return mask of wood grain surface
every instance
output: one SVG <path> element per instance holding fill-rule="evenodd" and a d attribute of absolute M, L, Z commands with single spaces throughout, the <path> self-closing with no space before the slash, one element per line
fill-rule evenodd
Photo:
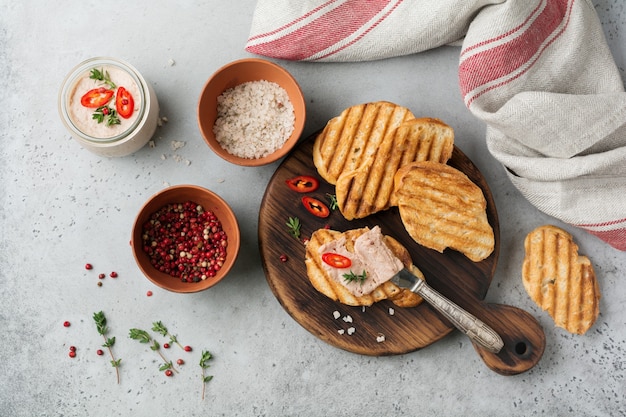
<path fill-rule="evenodd" d="M 414 308 L 400 308 L 388 301 L 379 302 L 370 307 L 352 307 L 335 302 L 314 289 L 306 275 L 304 243 L 290 235 L 286 224 L 289 217 L 298 217 L 301 222 L 302 238 L 306 238 L 319 228 L 327 227 L 341 231 L 367 226 L 379 225 L 383 233 L 394 237 L 408 249 L 414 262 L 424 274 L 429 285 L 494 328 L 505 341 L 505 347 L 499 354 L 491 354 L 475 346 L 487 366 L 498 373 L 509 375 L 529 370 L 541 357 L 545 343 L 545 337 L 539 324 L 528 313 L 513 307 L 483 303 L 484 298 L 494 275 L 499 252 L 499 224 L 496 208 L 487 183 L 475 165 L 456 147 L 448 164 L 463 172 L 482 189 L 487 201 L 487 216 L 495 235 L 495 250 L 486 260 L 474 263 L 458 252 L 449 249 L 441 253 L 420 246 L 407 234 L 395 207 L 363 219 L 347 221 L 337 209 L 327 219 L 320 219 L 308 213 L 301 202 L 302 195 L 291 190 L 286 185 L 286 180 L 299 175 L 310 175 L 320 179 L 320 187 L 309 195 L 328 202 L 327 195 L 335 195 L 334 187 L 320 178 L 311 159 L 315 134 L 300 143 L 282 162 L 269 182 L 261 204 L 259 216 L 259 243 L 266 279 L 274 295 L 289 315 L 313 335 L 336 347 L 359 354 L 376 356 L 402 354 L 423 348 L 441 339 L 454 329 L 450 323 L 425 302 Z M 521 322 L 527 324 L 510 332 L 509 326 L 519 326 Z M 347 334 L 350 328 L 354 329 L 352 335 Z M 341 317 L 335 318 L 336 311 Z"/>

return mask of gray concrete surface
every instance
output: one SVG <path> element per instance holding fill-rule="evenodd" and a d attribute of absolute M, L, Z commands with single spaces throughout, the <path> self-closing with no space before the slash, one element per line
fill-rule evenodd
<path fill-rule="evenodd" d="M 308 103 L 307 135 L 351 104 L 373 100 L 390 100 L 407 105 L 417 113 L 441 117 L 457 130 L 457 145 L 478 165 L 490 184 L 500 215 L 502 248 L 498 269 L 486 301 L 515 305 L 532 313 L 544 327 L 548 346 L 538 366 L 521 375 L 505 377 L 488 370 L 465 337 L 457 332 L 423 350 L 394 357 L 363 357 L 333 348 L 301 328 L 278 304 L 265 280 L 257 245 L 257 217 L 264 189 L 277 165 L 255 168 L 235 167 L 219 159 L 204 145 L 196 125 L 195 107 L 201 86 L 217 67 L 248 55 L 243 49 L 256 1 L 102 2 L 72 0 L 61 2 L 0 2 L 0 330 L 0 415 L 9 417 L 60 416 L 270 416 L 559 415 L 626 416 L 626 256 L 589 235 L 566 226 L 595 265 L 602 291 L 601 316 L 586 336 L 573 336 L 558 328 L 528 298 L 521 283 L 522 237 L 540 223 L 559 223 L 538 212 L 518 194 L 485 147 L 484 128 L 463 105 L 457 85 L 458 48 L 447 47 L 417 55 L 369 63 L 339 64 L 282 63 L 300 82 Z M 137 269 L 128 244 L 133 217 L 145 199 L 167 185 L 193 183 L 213 189 L 231 204 L 240 221 L 243 248 L 230 277 L 209 291 L 191 295 L 171 294 L 150 284 Z M 146 147 L 129 157 L 114 159 L 100 158 L 80 148 L 63 128 L 57 112 L 57 94 L 64 76 L 77 63 L 92 56 L 113 56 L 132 62 L 153 85 L 168 123 L 156 131 L 156 148 Z M 130 327 L 148 328 L 159 319 L 195 350 L 189 354 L 174 347 L 163 352 L 172 360 L 185 358 L 180 374 L 168 379 L 158 369 L 158 355 L 128 337 Z M 594 0 L 618 65 L 626 79 L 626 8 L 622 0 Z M 91 316 L 102 309 L 107 317 L 116 356 L 122 359 L 120 385 L 108 357 L 95 355 L 102 343 Z M 201 401 L 200 350 L 214 353 L 205 399 Z M 98 288 L 96 274 L 115 270 L 119 278 L 106 278 Z M 170 141 L 184 141 L 186 146 L 172 151 Z M 67 357 L 70 345 L 78 347 L 76 359 Z M 87 261 L 95 266 L 91 272 L 83 268 Z"/>

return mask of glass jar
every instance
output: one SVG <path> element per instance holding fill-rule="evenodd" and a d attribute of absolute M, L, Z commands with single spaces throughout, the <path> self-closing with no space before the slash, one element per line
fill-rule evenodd
<path fill-rule="evenodd" d="M 142 148 L 152 137 L 157 127 L 159 111 L 159 107 L 156 95 L 153 89 L 133 66 L 118 59 L 106 57 L 99 57 L 86 60 L 75 67 L 64 80 L 59 95 L 59 111 L 64 124 L 74 139 L 86 149 L 98 155 L 109 157 L 119 157 L 128 155 Z M 122 104 L 127 112 L 116 106 L 116 101 Z M 99 102 L 100 98 L 107 100 L 112 91 L 113 95 L 105 102 Z M 133 105 L 129 111 L 129 99 Z M 90 98 L 83 98 L 91 93 Z"/>

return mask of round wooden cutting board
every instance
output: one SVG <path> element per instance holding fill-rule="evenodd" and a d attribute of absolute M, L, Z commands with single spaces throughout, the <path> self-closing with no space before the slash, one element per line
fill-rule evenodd
<path fill-rule="evenodd" d="M 484 298 L 494 274 L 499 251 L 499 224 L 495 205 L 487 183 L 475 165 L 456 147 L 448 164 L 463 172 L 482 189 L 487 201 L 487 215 L 495 235 L 495 250 L 487 259 L 476 263 L 451 249 L 440 253 L 420 246 L 407 234 L 395 207 L 360 220 L 347 221 L 337 209 L 328 218 L 320 219 L 308 213 L 301 202 L 302 195 L 287 188 L 286 180 L 299 175 L 310 175 L 320 179 L 320 187 L 309 195 L 328 203 L 328 195 L 335 195 L 334 187 L 320 178 L 312 160 L 314 135 L 298 145 L 279 166 L 269 183 L 260 208 L 259 227 L 259 243 L 263 265 L 270 288 L 283 307 L 297 322 L 314 335 L 334 346 L 355 353 L 378 356 L 407 353 L 427 346 L 448 334 L 454 328 L 425 302 L 414 308 L 399 308 L 389 301 L 378 302 L 370 307 L 351 307 L 335 302 L 315 290 L 308 280 L 304 261 L 305 249 L 302 239 L 310 236 L 315 230 L 325 227 L 341 231 L 379 224 L 384 234 L 394 237 L 408 249 L 414 262 L 424 274 L 429 285 L 462 307 L 472 312 L 472 305 Z M 301 239 L 293 238 L 286 224 L 290 217 L 297 217 L 301 223 Z"/>

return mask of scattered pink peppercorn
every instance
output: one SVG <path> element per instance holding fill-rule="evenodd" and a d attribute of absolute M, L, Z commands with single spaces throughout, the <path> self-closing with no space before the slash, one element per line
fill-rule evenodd
<path fill-rule="evenodd" d="M 76 347 L 74 346 L 70 346 L 69 349 L 71 352 L 75 352 L 76 351 Z"/>
<path fill-rule="evenodd" d="M 178 359 L 177 362 L 178 365 L 183 365 L 185 363 L 183 359 Z"/>
<path fill-rule="evenodd" d="M 283 254 L 281 256 L 280 254 L 279 260 L 284 263 L 285 261 L 286 263 L 288 259 L 287 255 Z"/>
<path fill-rule="evenodd" d="M 74 358 L 76 356 L 76 352 L 74 351 L 70 351 L 69 353 L 69 357 Z"/>
<path fill-rule="evenodd" d="M 98 276 L 99 279 L 103 279 L 105 278 L 105 274 L 104 273 L 100 273 Z"/>
<path fill-rule="evenodd" d="M 104 353 L 102 349 L 98 349 L 96 352 L 97 355 L 102 356 Z"/>
<path fill-rule="evenodd" d="M 63 324 L 64 327 L 70 327 L 71 323 L 69 321 L 65 321 Z"/>
<path fill-rule="evenodd" d="M 92 264 L 88 263 L 85 264 L 85 269 L 88 270 L 94 269 L 93 268 Z"/>
<path fill-rule="evenodd" d="M 169 343 L 164 343 L 163 346 L 164 349 L 169 349 L 170 347 Z"/>
<path fill-rule="evenodd" d="M 192 351 L 192 347 L 190 346 L 185 346 L 184 349 L 186 352 L 190 352 Z"/>
<path fill-rule="evenodd" d="M 118 277 L 118 273 L 114 271 L 113 270 L 110 274 L 111 279 L 112 278 L 116 278 Z"/>
<path fill-rule="evenodd" d="M 152 291 L 147 291 L 146 295 L 149 297 L 151 297 L 153 295 Z"/>
<path fill-rule="evenodd" d="M 165 371 L 165 375 L 169 377 L 171 377 L 173 375 L 173 371 L 169 369 Z"/>

